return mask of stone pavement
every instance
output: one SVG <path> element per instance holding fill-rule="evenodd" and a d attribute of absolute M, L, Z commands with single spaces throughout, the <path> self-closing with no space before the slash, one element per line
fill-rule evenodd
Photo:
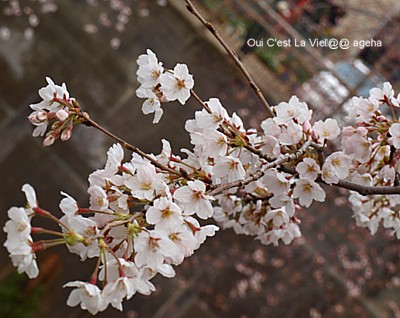
<path fill-rule="evenodd" d="M 49 210 L 58 211 L 61 190 L 67 192 L 85 207 L 88 197 L 86 191 L 88 174 L 106 163 L 105 152 L 113 142 L 90 128 L 77 127 L 71 140 L 66 143 L 58 142 L 50 148 L 42 148 L 40 139 L 31 137 L 32 128 L 25 118 L 29 113 L 28 105 L 40 101 L 36 90 L 46 85 L 45 76 L 51 76 L 56 83 L 66 82 L 71 93 L 90 114 L 92 118 L 147 152 L 159 153 L 161 146 L 160 138 L 166 138 L 172 143 L 175 154 L 190 141 L 184 130 L 184 122 L 199 108 L 194 100 L 184 107 L 178 104 L 168 106 L 159 125 L 151 125 L 152 117 L 140 114 L 141 101 L 135 97 L 136 57 L 150 47 L 168 68 L 179 62 L 187 63 L 195 79 L 197 93 L 205 99 L 218 96 L 230 112 L 237 111 L 249 122 L 254 122 L 263 117 L 263 111 L 234 66 L 199 33 L 172 7 L 161 8 L 150 2 L 150 16 L 141 18 L 134 13 L 126 31 L 122 36 L 122 44 L 119 50 L 111 49 L 108 42 L 112 35 L 108 29 L 89 36 L 81 30 L 84 23 L 94 23 L 106 5 L 104 1 L 96 8 L 91 8 L 79 0 L 58 0 L 59 9 L 56 14 L 43 16 L 32 41 L 22 40 L 21 19 L 10 19 L 6 21 L 15 34 L 9 41 L 0 41 L 0 223 L 2 227 L 6 219 L 6 210 L 13 205 L 21 205 L 25 200 L 20 188 L 26 181 L 35 187 L 40 203 Z M 124 314 L 111 308 L 97 316 L 104 317 L 202 318 L 215 317 L 394 317 L 398 306 L 400 280 L 398 243 L 382 231 L 374 238 L 362 229 L 355 229 L 350 213 L 336 193 L 331 193 L 331 205 L 315 205 L 313 209 L 303 211 L 303 238 L 290 246 L 266 247 L 250 238 L 236 236 L 230 231 L 220 231 L 214 239 L 209 239 L 199 251 L 177 268 L 177 275 L 175 279 L 156 278 L 157 292 L 151 296 L 136 296 L 130 301 L 124 303 Z M 39 266 L 44 274 L 40 281 L 44 284 L 45 290 L 38 308 L 32 313 L 31 317 L 91 317 L 87 312 L 65 306 L 70 290 L 60 288 L 67 281 L 88 279 L 94 262 L 80 263 L 78 257 L 68 256 L 64 248 L 56 248 L 39 255 Z M 0 285 L 9 272 L 10 262 L 5 249 L 0 247 Z M 0 241 L 4 242 L 5 234 L 0 232 Z"/>

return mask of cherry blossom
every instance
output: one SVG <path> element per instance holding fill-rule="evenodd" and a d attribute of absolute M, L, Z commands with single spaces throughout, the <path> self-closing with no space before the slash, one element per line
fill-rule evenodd
<path fill-rule="evenodd" d="M 160 190 L 162 187 L 162 176 L 156 172 L 154 166 L 149 163 L 145 163 L 139 167 L 136 174 L 125 181 L 126 186 L 131 189 L 132 195 L 139 199 L 151 200 L 155 197 L 155 192 Z"/>
<path fill-rule="evenodd" d="M 187 186 L 183 186 L 175 191 L 173 196 L 183 207 L 185 215 L 191 215 L 195 213 L 202 219 L 206 219 L 212 216 L 213 212 L 212 206 L 210 202 L 213 198 L 205 194 L 206 187 L 204 183 L 198 180 L 194 181 L 189 181 Z"/>
<path fill-rule="evenodd" d="M 142 111 L 145 115 L 153 113 L 155 114 L 153 121 L 154 124 L 158 123 L 163 115 L 163 111 L 161 107 L 161 103 L 158 96 L 151 90 L 140 87 L 140 88 L 137 89 L 136 94 L 139 98 L 143 98 L 146 99 L 143 104 L 142 107 Z"/>
<path fill-rule="evenodd" d="M 59 207 L 64 214 L 69 216 L 73 216 L 78 212 L 79 208 L 78 204 L 74 198 L 63 192 L 60 193 L 66 197 L 60 201 Z"/>
<path fill-rule="evenodd" d="M 328 156 L 325 161 L 324 166 L 329 167 L 334 174 L 340 179 L 345 179 L 349 174 L 349 169 L 351 165 L 351 157 L 347 155 L 342 152 L 335 152 Z"/>
<path fill-rule="evenodd" d="M 95 186 L 91 186 L 88 190 L 88 192 L 90 196 L 90 207 L 95 210 L 101 210 L 103 211 L 108 209 L 109 202 L 108 199 L 107 194 L 101 186 L 93 185 Z"/>
<path fill-rule="evenodd" d="M 296 170 L 299 174 L 300 178 L 305 179 L 309 179 L 307 180 L 313 181 L 317 178 L 320 172 L 320 167 L 314 159 L 310 158 L 304 158 L 302 162 L 301 162 L 296 166 Z"/>
<path fill-rule="evenodd" d="M 169 227 L 162 230 L 167 234 L 169 239 L 175 244 L 178 249 L 178 252 L 171 261 L 175 265 L 182 263 L 184 258 L 192 255 L 195 249 L 199 247 L 198 241 L 190 228 L 186 224 L 182 222 L 179 226 Z"/>
<path fill-rule="evenodd" d="M 37 277 L 39 273 L 34 252 L 31 246 L 33 242 L 31 235 L 31 228 L 30 219 L 27 214 L 27 210 L 23 208 L 11 207 L 8 212 L 8 216 L 10 219 L 6 223 L 3 229 L 6 234 L 7 232 L 7 239 L 4 244 L 10 254 L 14 266 L 18 266 L 18 273 L 26 272 L 29 278 L 33 278 Z"/>
<path fill-rule="evenodd" d="M 389 138 L 389 140 L 393 145 L 396 149 L 400 149 L 400 123 L 393 123 L 389 129 L 389 133 L 393 137 Z"/>
<path fill-rule="evenodd" d="M 160 80 L 162 91 L 165 97 L 169 101 L 171 101 L 178 100 L 183 106 L 190 96 L 190 89 L 193 89 L 194 83 L 193 76 L 190 74 L 186 65 L 178 63 L 174 68 L 173 72 L 166 72 L 160 76 Z"/>
<path fill-rule="evenodd" d="M 213 170 L 215 174 L 218 178 L 222 178 L 227 177 L 229 183 L 230 182 L 236 181 L 242 179 L 243 179 L 245 175 L 245 171 L 239 159 L 234 157 L 228 156 L 220 158 L 219 158 L 214 166 Z"/>
<path fill-rule="evenodd" d="M 281 144 L 284 145 L 293 145 L 298 144 L 303 136 L 303 131 L 302 127 L 298 124 L 297 124 L 292 121 L 290 121 L 287 125 L 282 128 L 282 132 L 278 138 Z"/>
<path fill-rule="evenodd" d="M 97 227 L 97 223 L 94 221 L 79 215 L 77 216 L 73 216 L 65 215 L 60 220 L 70 228 L 75 230 L 72 234 L 72 240 L 70 241 L 67 240 L 67 247 L 71 253 L 78 254 L 83 262 L 87 258 L 91 258 L 98 257 L 100 252 L 96 238 L 99 231 Z M 63 233 L 71 234 L 69 230 L 63 228 Z"/>
<path fill-rule="evenodd" d="M 207 237 L 211 237 L 215 235 L 215 233 L 219 230 L 218 226 L 212 224 L 208 225 L 200 226 L 199 222 L 194 218 L 189 216 L 186 220 L 186 224 L 187 224 L 194 235 L 194 236 L 197 241 L 196 245 L 194 249 L 198 249 L 202 243 L 204 243 Z"/>
<path fill-rule="evenodd" d="M 157 271 L 161 269 L 164 262 L 165 258 L 174 258 L 175 254 L 179 252 L 175 244 L 162 232 L 153 230 L 148 232 L 143 230 L 134 241 L 136 253 L 135 258 L 135 262 L 137 266 L 141 267 L 145 265 Z"/>
<path fill-rule="evenodd" d="M 347 119 L 352 120 L 356 119 L 359 120 L 366 122 L 370 122 L 378 110 L 380 105 L 379 101 L 375 99 L 367 99 L 360 97 L 353 97 L 352 100 L 352 106 L 348 116 Z"/>
<path fill-rule="evenodd" d="M 35 191 L 33 187 L 29 184 L 25 184 L 22 186 L 22 190 L 25 194 L 27 200 L 27 204 L 26 209 L 27 209 L 27 213 L 32 213 L 34 208 L 35 208 L 39 205 L 37 205 L 37 200 Z"/>
<path fill-rule="evenodd" d="M 161 62 L 159 62 L 155 54 L 148 48 L 147 53 L 139 56 L 137 62 L 139 67 L 136 73 L 138 77 L 138 80 L 142 88 L 152 89 L 154 87 L 159 83 L 160 76 L 164 71 L 164 69 Z"/>
<path fill-rule="evenodd" d="M 43 99 L 41 102 L 29 105 L 33 111 L 28 117 L 29 121 L 36 127 L 33 132 L 34 137 L 46 135 L 42 145 L 49 146 L 53 144 L 58 137 L 63 141 L 67 141 L 71 137 L 73 126 L 81 122 L 78 118 L 75 105 L 75 99 L 71 97 L 64 82 L 61 86 L 55 84 L 49 77 L 45 77 L 48 85 L 39 90 L 39 96 Z M 49 124 L 52 123 L 50 130 L 47 131 Z"/>
<path fill-rule="evenodd" d="M 226 110 L 222 105 L 218 98 L 212 98 L 206 103 L 211 111 L 211 114 L 204 110 L 195 113 L 195 115 L 198 126 L 204 129 L 209 128 L 218 128 L 221 123 L 225 120 L 230 119 Z"/>
<path fill-rule="evenodd" d="M 135 280 L 127 277 L 119 277 L 116 281 L 108 283 L 105 287 L 103 291 L 102 296 L 115 308 L 121 311 L 123 310 L 122 303 L 123 299 L 125 298 L 128 300 L 136 293 Z"/>
<path fill-rule="evenodd" d="M 308 108 L 307 104 L 299 100 L 297 96 L 292 96 L 288 103 L 283 102 L 278 105 L 274 107 L 275 113 L 276 111 L 276 116 L 274 120 L 276 124 L 286 124 L 290 122 L 294 119 L 301 124 L 306 121 L 310 120 L 312 112 Z"/>
<path fill-rule="evenodd" d="M 380 102 L 385 102 L 385 99 L 391 100 L 394 95 L 394 92 L 392 86 L 389 82 L 385 82 L 382 89 L 378 88 L 372 88 L 370 92 L 370 94 L 371 98 L 375 99 Z"/>
<path fill-rule="evenodd" d="M 288 175 L 284 173 L 278 172 L 274 170 L 270 170 L 265 173 L 265 174 L 261 181 L 262 181 L 262 183 L 266 185 L 269 191 L 275 195 L 285 194 L 289 192 L 290 186 L 290 181 L 287 179 Z"/>
<path fill-rule="evenodd" d="M 73 282 L 69 282 L 62 287 L 76 287 L 76 289 L 72 290 L 67 301 L 67 305 L 72 307 L 76 306 L 80 303 L 81 308 L 89 311 L 93 315 L 97 314 L 98 312 L 107 309 L 108 303 L 102 294 L 100 289 L 96 285 L 79 281 L 75 281 Z"/>
<path fill-rule="evenodd" d="M 145 99 L 145 100 L 142 106 L 142 112 L 145 114 L 155 113 L 153 121 L 154 125 L 159 122 L 163 114 L 163 110 L 160 103 L 177 100 L 183 105 L 184 105 L 190 96 L 190 90 L 193 88 L 194 84 L 193 76 L 189 72 L 187 65 L 178 63 L 173 70 L 165 70 L 155 54 L 151 50 L 147 50 L 146 54 L 140 55 L 137 61 L 139 67 L 136 74 L 138 75 L 138 81 L 140 85 L 136 91 L 137 97 Z"/>
<path fill-rule="evenodd" d="M 308 207 L 310 206 L 313 200 L 321 202 L 325 201 L 325 193 L 318 183 L 313 181 L 305 179 L 301 179 L 297 181 L 293 193 L 293 197 L 299 199 L 299 203 L 303 206 Z"/>
<path fill-rule="evenodd" d="M 155 224 L 157 229 L 162 229 L 168 227 L 174 227 L 180 225 L 183 221 L 182 212 L 178 205 L 177 205 L 167 198 L 162 196 L 161 198 L 154 201 L 153 205 L 148 210 L 146 214 L 146 219 L 149 224 Z"/>
<path fill-rule="evenodd" d="M 315 123 L 313 127 L 314 131 L 318 134 L 321 139 L 332 140 L 338 137 L 340 133 L 340 129 L 336 120 L 330 118 L 324 121 L 319 121 Z"/>

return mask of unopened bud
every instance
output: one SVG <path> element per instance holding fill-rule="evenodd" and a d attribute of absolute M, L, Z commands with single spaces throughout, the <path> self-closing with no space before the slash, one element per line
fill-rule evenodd
<path fill-rule="evenodd" d="M 61 135 L 61 139 L 62 141 L 66 141 L 70 139 L 72 135 L 72 125 L 70 125 L 67 129 L 62 131 Z"/>
<path fill-rule="evenodd" d="M 39 124 L 40 122 L 39 120 L 38 122 L 37 116 L 34 114 L 32 114 L 28 116 L 28 119 L 30 123 L 35 124 Z"/>
<path fill-rule="evenodd" d="M 43 141 L 43 146 L 46 147 L 51 146 L 55 141 L 55 137 L 51 136 L 53 135 L 48 135 Z"/>
<path fill-rule="evenodd" d="M 39 124 L 47 120 L 47 112 L 42 111 L 38 111 L 38 112 L 32 114 L 28 116 L 28 120 L 33 124 Z"/>
<path fill-rule="evenodd" d="M 317 141 L 319 137 L 318 133 L 314 130 L 313 129 L 311 135 L 312 139 Z"/>
<path fill-rule="evenodd" d="M 48 113 L 44 111 L 39 111 L 36 116 L 37 116 L 37 119 L 42 122 L 46 120 L 47 120 L 48 116 Z"/>
<path fill-rule="evenodd" d="M 303 128 L 303 131 L 307 132 L 310 131 L 312 126 L 311 125 L 309 121 L 308 120 L 306 121 L 302 124 Z"/>
<path fill-rule="evenodd" d="M 69 113 L 66 111 L 62 109 L 56 112 L 56 116 L 58 120 L 63 122 L 64 121 L 69 117 Z"/>

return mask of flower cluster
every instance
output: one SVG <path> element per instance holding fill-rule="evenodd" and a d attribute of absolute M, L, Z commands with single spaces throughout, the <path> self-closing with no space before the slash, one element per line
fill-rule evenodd
<path fill-rule="evenodd" d="M 34 213 L 33 210 L 37 205 L 36 195 L 32 187 L 26 184 L 22 188 L 26 195 L 28 203 L 26 207 L 24 208 L 13 207 L 9 209 L 8 216 L 10 220 L 6 222 L 4 230 L 7 234 L 7 239 L 4 245 L 7 249 L 12 259 L 13 265 L 17 267 L 19 273 L 26 272 L 29 278 L 36 278 L 39 272 L 36 261 L 34 244 L 31 235 L 32 228 L 30 222 Z"/>
<path fill-rule="evenodd" d="M 312 126 L 310 122 L 312 113 L 308 108 L 307 104 L 299 101 L 297 97 L 293 96 L 288 103 L 284 102 L 273 108 L 276 116 L 263 121 L 261 125 L 263 132 L 259 133 L 252 129 L 243 132 L 248 140 L 248 149 L 239 148 L 237 152 L 247 172 L 237 178 L 246 180 L 260 170 L 262 171 L 258 179 L 252 180 L 236 194 L 226 193 L 219 198 L 220 207 L 216 208 L 215 218 L 218 222 L 222 222 L 224 228 L 233 228 L 236 233 L 255 236 L 264 244 L 272 244 L 277 245 L 280 239 L 287 245 L 295 238 L 300 237 L 299 220 L 295 215 L 300 206 L 309 207 L 313 201 L 323 202 L 326 194 L 316 180 L 322 177 L 322 172 L 324 168 L 318 160 L 317 148 L 322 147 L 326 140 L 334 139 L 341 133 L 336 121 L 331 119 L 324 122 L 319 121 Z M 283 162 L 293 160 L 289 165 L 283 166 L 277 163 Z M 260 149 L 261 154 L 251 150 Z M 203 136 L 211 135 L 203 132 Z M 312 141 L 315 147 L 310 147 Z M 228 152 L 234 154 L 234 150 Z M 236 129 L 241 130 L 239 125 Z M 218 167 L 218 162 L 214 167 Z"/>
<path fill-rule="evenodd" d="M 186 65 L 178 63 L 173 70 L 164 70 L 161 62 L 159 62 L 156 56 L 152 51 L 148 49 L 146 54 L 140 55 L 137 61 L 139 67 L 137 71 L 138 81 L 141 84 L 136 93 L 138 97 L 146 99 L 142 107 L 143 114 L 155 113 L 153 123 L 158 123 L 163 113 L 161 106 L 161 102 L 173 101 L 178 100 L 183 106 L 190 96 L 190 89 L 192 89 L 194 85 L 193 76 L 190 74 Z"/>
<path fill-rule="evenodd" d="M 396 97 L 390 83 L 385 82 L 382 89 L 377 88 L 371 89 L 369 99 L 358 97 L 353 97 L 353 108 L 348 118 L 355 121 L 355 127 L 349 126 L 343 128 L 343 135 L 341 143 L 345 153 L 351 158 L 351 172 L 348 180 L 367 186 L 394 186 L 399 184 L 400 158 L 400 125 L 396 111 L 400 110 L 400 95 Z M 349 200 L 353 207 L 354 215 L 358 226 L 367 227 L 373 235 L 376 232 L 380 223 L 386 228 L 391 228 L 400 240 L 400 218 L 399 209 L 400 199 L 398 195 L 382 195 L 364 196 L 354 192 L 350 196 Z"/>
<path fill-rule="evenodd" d="M 71 138 L 73 126 L 82 122 L 78 117 L 80 110 L 74 98 L 70 97 L 64 82 L 61 86 L 55 84 L 49 77 L 46 78 L 48 85 L 39 90 L 39 95 L 43 100 L 36 104 L 31 104 L 30 106 L 33 111 L 28 118 L 31 123 L 36 127 L 33 132 L 34 137 L 46 135 L 42 145 L 49 146 L 53 144 L 55 140 L 60 138 L 63 142 Z"/>
<path fill-rule="evenodd" d="M 205 185 L 199 180 L 187 182 L 187 185 L 180 185 L 178 181 L 171 184 L 168 175 L 160 172 L 148 161 L 135 155 L 131 161 L 122 164 L 124 154 L 121 145 L 115 144 L 108 152 L 108 158 L 105 168 L 94 172 L 89 177 L 90 206 L 84 209 L 70 196 L 65 194 L 59 206 L 64 215 L 58 219 L 48 212 L 39 207 L 33 188 L 26 184 L 23 188 L 29 201 L 26 208 L 12 207 L 8 213 L 10 219 L 3 230 L 8 234 L 5 244 L 15 265 L 19 272 L 26 272 L 31 279 L 39 274 L 35 259 L 35 252 L 56 245 L 65 244 L 71 253 L 78 254 L 83 262 L 88 258 L 99 258 L 93 274 L 88 282 L 76 281 L 67 283 L 64 287 L 74 287 L 66 304 L 72 306 L 79 305 L 93 314 L 106 309 L 110 305 L 122 311 L 122 300 L 131 298 L 135 293 L 149 294 L 156 289 L 150 281 L 158 272 L 165 277 L 175 277 L 174 265 L 178 265 L 200 247 L 208 236 L 213 236 L 218 229 L 214 224 L 201 226 L 195 216 L 206 219 L 212 215 L 211 197 L 205 194 Z M 36 215 L 47 217 L 58 223 L 62 231 L 57 232 L 31 226 L 31 218 Z M 57 235 L 59 239 L 45 240 L 34 242 L 31 235 L 42 233 Z"/>
<path fill-rule="evenodd" d="M 232 228 L 236 233 L 254 236 L 264 244 L 278 245 L 281 240 L 287 245 L 300 236 L 300 213 L 302 208 L 308 208 L 314 201 L 323 202 L 327 196 L 320 184 L 330 185 L 351 182 L 355 185 L 378 186 L 398 186 L 400 147 L 400 127 L 395 112 L 400 106 L 400 97 L 396 98 L 390 84 L 386 83 L 383 89 L 372 89 L 370 99 L 354 98 L 354 108 L 349 117 L 356 121 L 355 126 L 341 129 L 335 119 L 313 122 L 311 110 L 295 96 L 271 108 L 274 117 L 263 120 L 260 131 L 254 128 L 246 129 L 238 114 L 229 115 L 217 97 L 202 102 L 193 91 L 194 79 L 184 64 L 177 64 L 173 70 L 165 70 L 154 53 L 149 50 L 139 57 L 137 74 L 140 85 L 136 92 L 138 96 L 146 99 L 142 107 L 143 114 L 155 113 L 154 123 L 159 121 L 163 113 L 161 103 L 177 100 L 184 105 L 192 93 L 202 107 L 185 124 L 193 149 L 182 149 L 185 158 L 174 154 L 168 141 L 162 140 L 163 147 L 160 155 L 147 154 L 110 133 L 91 119 L 69 95 L 64 84 L 59 87 L 47 78 L 49 85 L 38 92 L 44 101 L 30 106 L 34 111 L 28 118 L 36 126 L 33 136 L 46 135 L 43 145 L 51 145 L 58 136 L 64 141 L 70 138 L 73 125 L 84 124 L 97 128 L 119 142 L 108 149 L 106 166 L 89 175 L 89 207 L 83 208 L 66 193 L 59 206 L 64 215 L 59 219 L 39 207 L 33 189 L 26 185 L 23 189 L 27 195 L 28 203 L 26 208 L 11 208 L 5 230 L 8 236 L 5 244 L 17 269 L 34 278 L 38 273 L 34 252 L 57 244 L 65 244 L 71 253 L 79 255 L 82 261 L 91 258 L 99 259 L 89 282 L 78 281 L 70 282 L 64 286 L 74 288 L 67 302 L 71 306 L 79 305 L 93 314 L 105 309 L 110 305 L 121 310 L 123 299 L 129 299 L 136 293 L 149 294 L 155 289 L 150 280 L 158 273 L 166 277 L 174 277 L 174 266 L 181 264 L 185 258 L 193 254 L 208 236 L 214 236 L 218 228 L 215 224 L 201 225 L 202 220 L 213 218 L 224 228 Z M 380 222 L 400 237 L 399 196 L 385 195 L 364 196 L 353 192 L 350 196 L 357 224 L 375 233 Z M 60 233 L 30 226 L 31 218 L 36 215 L 50 218 L 60 226 Z M 334 152 L 325 157 L 324 151 L 327 143 L 340 137 L 343 150 Z M 42 233 L 58 235 L 56 240 L 33 242 L 31 235 Z M 133 152 L 131 160 L 123 163 L 124 153 L 122 145 Z M 391 111 L 392 120 L 379 108 L 385 103 Z M 46 134 L 50 120 L 55 121 Z"/>

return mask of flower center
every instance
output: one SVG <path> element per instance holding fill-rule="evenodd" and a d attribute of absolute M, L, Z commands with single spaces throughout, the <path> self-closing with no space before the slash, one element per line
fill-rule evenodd
<path fill-rule="evenodd" d="M 229 170 L 237 170 L 238 162 L 234 161 L 231 161 L 229 164 Z"/>
<path fill-rule="evenodd" d="M 161 239 L 157 238 L 150 237 L 149 240 L 149 246 L 152 251 L 157 251 L 160 247 L 159 243 L 157 242 Z"/>
<path fill-rule="evenodd" d="M 185 81 L 181 79 L 177 79 L 177 84 L 176 84 L 178 89 L 183 89 L 187 86 L 185 86 Z"/>
<path fill-rule="evenodd" d="M 104 201 L 103 197 L 99 196 L 95 198 L 97 199 L 95 200 L 98 206 L 102 206 L 104 205 Z"/>
<path fill-rule="evenodd" d="M 20 233 L 24 231 L 27 227 L 28 226 L 24 223 L 17 223 L 16 225 L 16 229 L 18 233 Z"/>
<path fill-rule="evenodd" d="M 167 218 L 172 215 L 172 211 L 168 208 L 165 209 L 160 212 L 162 212 L 162 216 L 163 218 Z"/>
<path fill-rule="evenodd" d="M 341 164 L 341 160 L 337 158 L 336 158 L 332 160 L 332 165 L 336 167 L 339 167 Z"/>
<path fill-rule="evenodd" d="M 147 182 L 143 182 L 141 185 L 142 190 L 150 190 L 152 188 L 152 184 L 151 181 L 145 181 Z"/>
<path fill-rule="evenodd" d="M 180 241 L 179 235 L 176 233 L 172 233 L 168 236 L 169 238 L 169 239 L 175 242 Z"/>
<path fill-rule="evenodd" d="M 157 79 L 160 75 L 160 71 L 157 69 L 153 69 L 151 73 L 151 77 L 154 79 Z"/>
<path fill-rule="evenodd" d="M 307 193 L 311 193 L 312 191 L 312 186 L 309 184 L 304 184 L 303 187 L 303 191 Z"/>

